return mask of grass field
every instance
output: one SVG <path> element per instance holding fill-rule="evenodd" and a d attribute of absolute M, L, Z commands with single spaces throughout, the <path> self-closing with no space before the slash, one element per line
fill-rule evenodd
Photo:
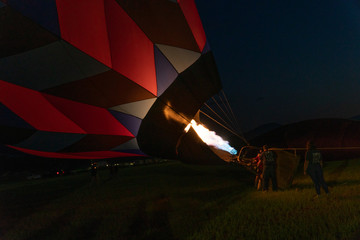
<path fill-rule="evenodd" d="M 98 182 L 91 182 L 90 174 L 86 172 L 67 176 L 26 181 L 0 183 L 0 240 L 23 239 L 77 239 L 205 239 L 327 239 L 360 239 L 360 159 L 335 162 L 326 163 L 324 170 L 326 180 L 330 186 L 331 196 L 313 200 L 315 191 L 309 177 L 300 174 L 295 177 L 292 188 L 283 191 L 263 193 L 253 189 L 253 175 L 239 167 L 231 165 L 221 166 L 199 166 L 187 165 L 177 162 L 169 162 L 156 165 L 139 166 L 120 169 L 117 175 L 111 179 L 108 170 L 99 171 Z"/>

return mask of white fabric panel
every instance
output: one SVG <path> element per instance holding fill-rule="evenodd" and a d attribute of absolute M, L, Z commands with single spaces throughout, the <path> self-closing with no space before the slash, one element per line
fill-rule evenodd
<path fill-rule="evenodd" d="M 150 98 L 152 99 L 148 99 L 140 101 L 125 104 L 119 105 L 111 108 L 109 109 L 114 110 L 120 112 L 121 112 L 137 117 L 141 119 L 145 118 L 146 115 L 153 104 L 156 100 L 156 98 Z"/>
<path fill-rule="evenodd" d="M 194 63 L 201 55 L 201 53 L 196 52 L 185 49 L 175 47 L 166 45 L 159 44 L 155 44 L 171 63 L 179 74 L 180 73 L 182 72 Z"/>

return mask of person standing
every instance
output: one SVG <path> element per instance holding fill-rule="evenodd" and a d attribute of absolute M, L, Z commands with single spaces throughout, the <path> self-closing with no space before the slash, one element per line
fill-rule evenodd
<path fill-rule="evenodd" d="M 261 159 L 262 149 L 260 149 L 258 154 L 257 155 L 254 159 L 255 168 L 256 172 L 255 183 L 255 187 L 257 190 L 261 190 L 262 185 L 262 181 L 263 167 L 262 161 Z"/>
<path fill-rule="evenodd" d="M 305 155 L 304 170 L 304 175 L 308 174 L 311 178 L 315 186 L 315 188 L 317 195 L 314 197 L 316 198 L 320 197 L 321 191 L 320 193 L 320 188 L 322 187 L 327 195 L 329 192 L 328 187 L 324 179 L 322 167 L 323 167 L 323 160 L 321 152 L 317 150 L 313 142 L 308 140 L 307 145 L 307 151 Z"/>
<path fill-rule="evenodd" d="M 268 191 L 270 178 L 271 179 L 272 185 L 272 190 L 276 192 L 278 188 L 277 184 L 276 169 L 276 162 L 277 156 L 275 152 L 271 151 L 267 145 L 263 145 L 263 153 L 261 154 L 261 158 L 263 165 L 263 191 Z"/>
<path fill-rule="evenodd" d="M 97 166 L 96 162 L 93 162 L 92 160 L 91 165 L 90 172 L 91 176 L 91 180 L 90 184 L 91 186 L 95 184 L 97 185 L 98 183 L 97 170 Z"/>

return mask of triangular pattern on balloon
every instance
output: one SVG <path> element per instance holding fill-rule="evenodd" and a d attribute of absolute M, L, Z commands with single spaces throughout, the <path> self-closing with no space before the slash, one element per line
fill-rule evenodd
<path fill-rule="evenodd" d="M 109 68 L 67 43 L 61 40 L 33 50 L 3 58 L 0 58 L 0 79 L 9 82 L 35 90 L 41 90 L 49 88 L 95 75 L 109 70 Z M 17 67 L 21 62 L 21 68 Z"/>
<path fill-rule="evenodd" d="M 109 135 L 117 135 L 134 137 L 132 133 L 128 130 L 118 121 L 109 113 L 107 109 L 102 108 L 78 102 L 73 101 L 66 99 L 46 94 L 42 94 L 47 100 L 67 117 L 83 129 L 86 133 L 90 134 Z"/>
<path fill-rule="evenodd" d="M 211 51 L 210 45 L 208 41 L 207 41 L 203 49 L 202 54 L 204 54 L 210 51 Z"/>
<path fill-rule="evenodd" d="M 110 150 L 114 151 L 126 153 L 130 153 L 142 155 L 146 155 L 145 153 L 141 151 L 136 138 L 134 138 L 127 142 L 116 147 Z"/>
<path fill-rule="evenodd" d="M 57 6 L 58 16 L 62 39 L 63 39 L 90 56 L 109 67 L 112 67 L 112 63 L 110 49 L 109 36 L 103 0 L 99 1 L 84 1 L 62 0 L 60 1 L 56 1 Z"/>
<path fill-rule="evenodd" d="M 125 113 L 113 110 L 109 110 L 110 113 L 124 126 L 135 136 L 137 136 L 141 123 L 142 119 L 139 118 L 131 115 L 125 114 Z"/>
<path fill-rule="evenodd" d="M 136 138 L 134 138 L 129 141 L 118 146 L 110 150 L 115 151 L 133 150 L 139 150 L 140 148 L 139 146 Z"/>
<path fill-rule="evenodd" d="M 201 53 L 188 50 L 171 46 L 159 44 L 155 44 L 174 67 L 178 73 L 182 72 L 192 65 L 196 60 L 198 60 L 201 55 Z"/>
<path fill-rule="evenodd" d="M 125 153 L 130 154 L 136 154 L 146 156 L 146 154 L 140 150 L 138 149 L 128 149 L 130 150 L 126 150 L 120 151 L 125 154 Z"/>
<path fill-rule="evenodd" d="M 60 150 L 73 144 L 81 139 L 87 135 L 85 134 L 78 134 L 68 133 L 52 132 L 38 131 L 27 139 L 13 146 L 22 148 L 48 152 L 55 152 Z"/>
<path fill-rule="evenodd" d="M 169 61 L 161 52 L 155 45 L 154 48 L 155 62 L 156 70 L 157 86 L 158 92 L 158 96 L 162 96 L 161 95 L 174 81 L 178 75 L 177 71 L 175 69 Z"/>
<path fill-rule="evenodd" d="M 191 30 L 200 50 L 201 52 L 206 42 L 206 38 L 205 34 L 200 17 L 197 10 L 196 5 L 194 0 L 178 0 L 178 4 L 179 4 L 185 17 L 188 24 L 191 29 Z"/>
<path fill-rule="evenodd" d="M 24 120 L 14 113 L 4 105 L 1 102 L 0 104 L 0 127 L 1 125 L 6 126 L 17 127 L 21 128 L 34 129 L 33 127 Z"/>
<path fill-rule="evenodd" d="M 76 156 L 81 158 L 92 159 L 101 159 L 112 158 L 131 157 L 143 156 L 146 154 L 129 153 L 113 151 L 90 151 L 92 152 L 87 152 L 71 153 L 71 156 Z"/>
<path fill-rule="evenodd" d="M 18 12 L 10 7 L 5 7 L 1 8 L 0 31 L 0 58 L 11 56 L 26 52 L 46 45 L 59 40 L 58 36 L 53 34 L 37 24 L 30 19 L 22 15 Z M 18 65 L 23 63 L 21 62 L 17 62 Z"/>
<path fill-rule="evenodd" d="M 80 133 L 85 133 L 85 131 L 75 123 L 51 103 L 39 92 L 0 80 L 0 101 L 9 109 L 37 130 L 55 132 Z"/>
<path fill-rule="evenodd" d="M 112 69 L 116 71 L 135 82 L 155 95 L 157 95 L 156 79 L 153 43 L 136 23 L 118 4 L 115 0 L 104 1 L 104 2 L 108 35 L 109 37 L 112 65 Z"/>
<path fill-rule="evenodd" d="M 12 148 L 10 147 L 12 146 L 8 145 L 0 144 L 0 152 L 5 155 L 13 156 L 14 157 L 25 157 L 29 156 L 27 154 Z M 1 5 L 1 0 L 0 3 Z"/>
<path fill-rule="evenodd" d="M 149 99 L 135 102 L 126 104 L 119 105 L 114 107 L 110 108 L 110 110 L 114 110 L 120 112 L 126 113 L 127 114 L 132 115 L 141 119 L 145 118 L 146 115 L 153 104 L 156 100 L 156 98 L 151 98 L 153 99 Z"/>
<path fill-rule="evenodd" d="M 60 37 L 60 31 L 58 19 L 57 8 L 55 0 L 45 0 L 47 1 L 39 0 L 34 0 L 30 1 L 26 0 L 9 0 L 7 2 L 9 6 L 40 25 Z M 1 1 L 0 6 L 1 8 Z"/>
<path fill-rule="evenodd" d="M 0 144 L 13 145 L 25 140 L 30 137 L 37 132 L 35 129 L 22 128 L 9 126 L 0 126 L 1 131 L 0 138 Z"/>
<path fill-rule="evenodd" d="M 171 1 L 167 0 L 158 0 L 154 1 L 142 0 L 131 1 L 127 0 L 116 0 L 116 1 L 141 29 L 152 42 L 156 44 L 162 44 L 186 49 L 194 51 L 199 51 L 199 48 L 189 24 L 176 0 Z"/>
<path fill-rule="evenodd" d="M 74 152 L 81 152 L 102 151 L 108 151 L 108 150 L 113 148 L 134 138 L 129 136 L 109 135 L 89 134 L 84 137 L 78 141 L 72 144 L 61 150 L 61 152 L 65 152 L 69 153 Z"/>
<path fill-rule="evenodd" d="M 123 104 L 147 99 L 156 97 L 147 90 L 113 70 L 108 70 L 110 71 L 103 72 L 87 78 L 77 80 L 44 90 L 42 92 L 72 100 L 100 107 L 107 108 Z"/>

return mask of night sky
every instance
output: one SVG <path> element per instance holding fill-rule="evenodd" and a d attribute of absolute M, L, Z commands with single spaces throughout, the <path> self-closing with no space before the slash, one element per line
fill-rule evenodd
<path fill-rule="evenodd" d="M 244 132 L 263 124 L 272 123 L 286 124 L 309 119 L 326 118 L 350 118 L 360 114 L 360 1 L 345 0 L 290 1 L 286 0 L 274 1 L 232 1 L 228 0 L 220 1 L 195 0 L 209 43 L 214 54 L 225 92 Z"/>

